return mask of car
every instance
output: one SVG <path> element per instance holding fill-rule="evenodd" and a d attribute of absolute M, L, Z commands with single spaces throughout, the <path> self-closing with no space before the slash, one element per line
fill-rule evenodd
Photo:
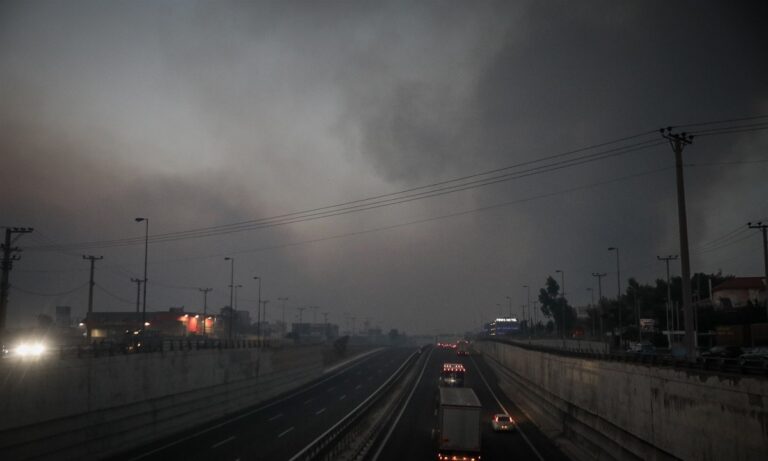
<path fill-rule="evenodd" d="M 645 341 L 641 342 L 632 342 L 627 350 L 628 353 L 640 355 L 656 355 L 656 348 L 652 343 Z"/>
<path fill-rule="evenodd" d="M 741 347 L 737 346 L 715 346 L 701 354 L 701 357 L 706 358 L 737 358 L 741 356 L 744 352 Z"/>
<path fill-rule="evenodd" d="M 747 366 L 768 367 L 768 347 L 758 347 L 745 351 L 743 354 L 739 356 L 739 364 L 742 366 Z"/>
<path fill-rule="evenodd" d="M 500 432 L 501 431 L 511 431 L 515 429 L 515 422 L 511 416 L 507 414 L 495 414 L 492 418 L 491 423 L 494 431 Z"/>

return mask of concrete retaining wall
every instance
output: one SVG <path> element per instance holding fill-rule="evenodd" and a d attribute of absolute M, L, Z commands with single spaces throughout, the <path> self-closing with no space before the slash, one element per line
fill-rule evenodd
<path fill-rule="evenodd" d="M 496 371 L 502 388 L 550 437 L 564 439 L 563 449 L 576 459 L 689 460 L 765 460 L 768 453 L 768 378 L 729 376 L 599 360 L 589 360 L 524 349 L 513 345 L 491 342 L 478 342 L 475 346 Z"/>
<path fill-rule="evenodd" d="M 200 424 L 258 403 L 309 382 L 321 375 L 323 364 L 321 346 L 309 346 L 274 350 L 238 349 L 184 351 L 66 360 L 45 360 L 34 362 L 2 361 L 0 368 L 0 459 L 97 459 L 122 451 Z"/>

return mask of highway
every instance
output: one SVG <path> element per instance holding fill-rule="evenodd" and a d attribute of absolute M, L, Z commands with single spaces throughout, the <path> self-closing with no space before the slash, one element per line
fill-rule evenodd
<path fill-rule="evenodd" d="M 416 348 L 392 348 L 375 353 L 351 365 L 329 374 L 329 376 L 290 393 L 228 417 L 162 440 L 118 456 L 115 460 L 161 460 L 174 459 L 197 460 L 287 460 L 341 419 L 373 392 L 415 352 Z"/>
<path fill-rule="evenodd" d="M 482 461 L 519 459 L 524 460 L 564 460 L 568 459 L 549 439 L 536 428 L 512 401 L 505 396 L 498 387 L 494 375 L 481 356 L 457 356 L 454 350 L 435 348 L 431 348 L 420 379 L 416 384 L 412 396 L 388 439 L 380 449 L 377 457 L 370 457 L 379 461 L 394 460 L 416 460 L 435 459 L 435 447 L 432 437 L 432 430 L 437 425 L 436 396 L 440 371 L 444 362 L 463 363 L 467 371 L 465 377 L 465 387 L 473 388 L 483 406 L 482 417 Z M 510 433 L 497 433 L 492 430 L 490 421 L 493 414 L 504 412 L 502 405 L 518 423 L 519 429 Z"/>

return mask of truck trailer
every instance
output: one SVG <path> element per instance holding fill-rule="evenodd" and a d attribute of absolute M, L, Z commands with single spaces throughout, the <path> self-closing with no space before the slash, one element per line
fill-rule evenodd
<path fill-rule="evenodd" d="M 477 461 L 481 459 L 481 412 L 482 408 L 479 399 L 471 388 L 453 387 L 440 387 L 438 418 L 438 426 L 436 430 L 437 446 L 437 460 Z"/>

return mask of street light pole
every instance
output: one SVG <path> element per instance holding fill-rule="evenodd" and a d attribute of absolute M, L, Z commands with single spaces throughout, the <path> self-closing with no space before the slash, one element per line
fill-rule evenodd
<path fill-rule="evenodd" d="M 510 296 L 506 296 L 507 301 L 508 299 L 509 311 L 509 317 L 511 320 L 512 316 L 512 301 Z"/>
<path fill-rule="evenodd" d="M 198 288 L 199 291 L 203 293 L 204 297 L 204 301 L 203 326 L 203 336 L 206 336 L 206 331 L 207 309 L 207 296 L 208 292 L 212 291 L 212 288 Z"/>
<path fill-rule="evenodd" d="M 598 281 L 598 301 L 600 316 L 600 336 L 602 341 L 604 336 L 603 332 L 602 301 L 602 294 L 601 281 L 602 277 L 606 276 L 606 273 L 592 273 L 592 276 L 597 277 Z"/>
<path fill-rule="evenodd" d="M 668 344 L 671 349 L 672 344 L 672 340 L 670 324 L 673 318 L 672 314 L 671 295 L 670 274 L 669 265 L 669 261 L 678 259 L 678 255 L 670 255 L 666 257 L 657 256 L 657 259 L 661 261 L 665 261 L 666 265 L 667 293 L 667 310 L 666 314 L 667 326 L 667 334 Z"/>
<path fill-rule="evenodd" d="M 282 317 L 283 331 L 284 335 L 287 330 L 287 328 L 285 322 L 285 303 L 290 299 L 287 297 L 278 297 L 277 300 L 282 302 Z"/>
<path fill-rule="evenodd" d="M 619 346 L 621 346 L 623 333 L 622 331 L 623 327 L 622 315 L 621 292 L 620 260 L 620 253 L 618 247 L 609 247 L 607 251 L 616 251 L 617 282 L 617 299 L 618 319 L 619 341 Z"/>
<path fill-rule="evenodd" d="M 144 264 L 144 273 L 143 302 L 142 313 L 141 330 L 145 329 L 146 323 L 146 302 L 147 298 L 148 278 L 147 272 L 148 254 L 148 237 L 149 219 L 142 217 L 138 217 L 134 219 L 137 222 L 145 222 L 145 241 Z"/>
<path fill-rule="evenodd" d="M 226 261 L 230 261 L 231 265 L 230 290 L 230 319 L 228 329 L 228 339 L 232 340 L 232 335 L 235 311 L 234 310 L 234 257 L 225 257 L 224 260 Z"/>

